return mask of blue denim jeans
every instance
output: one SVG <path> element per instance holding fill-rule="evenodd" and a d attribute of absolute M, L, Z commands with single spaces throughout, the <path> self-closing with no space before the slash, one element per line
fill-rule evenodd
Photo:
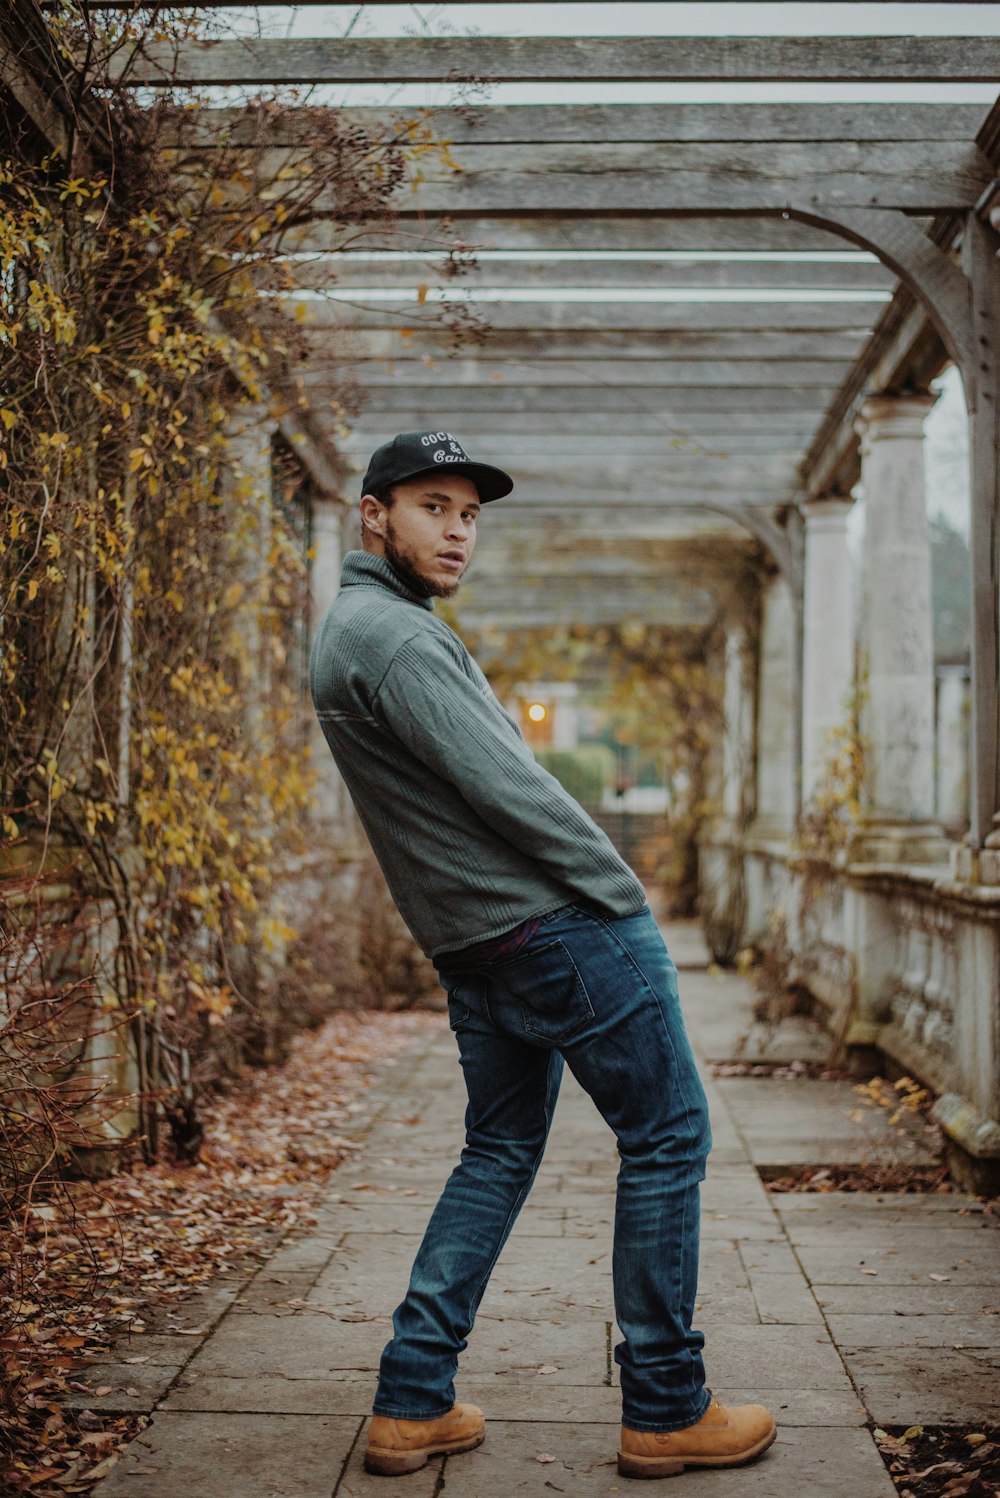
<path fill-rule="evenodd" d="M 699 1253 L 699 1188 L 711 1142 L 705 1098 L 679 1008 L 676 970 L 649 910 L 610 920 L 583 906 L 569 905 L 547 914 L 519 950 L 465 967 L 439 966 L 468 1092 L 465 1148 L 434 1210 L 412 1269 L 408 1292 L 393 1316 L 394 1335 L 383 1351 L 374 1412 L 413 1420 L 441 1416 L 455 1403 L 453 1379 L 487 1282 L 541 1163 L 565 1061 L 617 1137 L 619 1156 L 613 1261 L 614 1307 L 623 1338 L 614 1351 L 621 1373 L 623 1423 L 636 1430 L 665 1431 L 696 1424 L 709 1404 L 702 1359 L 703 1335 L 692 1329 Z"/>

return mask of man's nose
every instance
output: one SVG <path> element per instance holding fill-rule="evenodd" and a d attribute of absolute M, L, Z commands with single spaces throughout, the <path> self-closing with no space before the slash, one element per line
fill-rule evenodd
<path fill-rule="evenodd" d="M 448 532 L 449 538 L 464 540 L 468 539 L 471 529 L 471 523 L 459 514 L 449 517 Z"/>

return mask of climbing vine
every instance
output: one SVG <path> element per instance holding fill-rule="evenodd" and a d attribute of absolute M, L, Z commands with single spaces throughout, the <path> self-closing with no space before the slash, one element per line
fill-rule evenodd
<path fill-rule="evenodd" d="M 862 802 L 869 751 L 868 741 L 861 727 L 868 697 L 868 675 L 866 662 L 858 663 L 846 701 L 844 721 L 828 735 L 823 766 L 799 818 L 796 841 L 799 853 L 833 860 L 847 849 L 862 815 Z"/>
<path fill-rule="evenodd" d="M 80 935 L 61 941 L 91 973 L 100 1004 L 134 1025 L 141 1089 L 192 1104 L 191 1054 L 211 1081 L 210 1038 L 222 1025 L 247 1024 L 262 958 L 291 934 L 275 892 L 311 790 L 299 651 L 309 554 L 294 512 L 304 479 L 294 440 L 269 433 L 294 418 L 308 434 L 302 366 L 306 332 L 281 301 L 291 282 L 286 252 L 297 234 L 320 222 L 331 251 L 366 221 L 390 228 L 392 194 L 438 145 L 425 120 L 402 120 L 383 137 L 279 92 L 206 116 L 206 99 L 168 87 L 146 108 L 128 82 L 130 61 L 151 40 L 160 48 L 205 33 L 205 14 L 147 7 L 121 12 L 19 2 L 0 24 L 23 98 L 47 91 L 65 126 L 59 150 L 18 108 L 5 109 L 0 152 L 0 599 L 0 863 L 8 1027 L 24 1005 L 57 999 L 63 979 L 52 918 L 67 879 Z M 327 383 L 339 418 L 349 418 L 360 396 L 350 379 Z M 37 1119 L 48 1157 L 59 1152 L 50 1115 Z M 30 1117 L 29 1065 L 11 1085 Z M 15 1161 L 0 1159 L 0 1176 L 29 1185 Z M 155 1105 L 147 1119 L 146 1146 L 155 1153 Z"/>

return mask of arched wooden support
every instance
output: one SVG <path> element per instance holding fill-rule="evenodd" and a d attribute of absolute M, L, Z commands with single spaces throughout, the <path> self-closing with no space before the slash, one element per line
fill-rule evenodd
<path fill-rule="evenodd" d="M 897 209 L 830 208 L 810 209 L 789 206 L 788 215 L 798 221 L 830 229 L 857 246 L 871 251 L 892 269 L 925 308 L 949 354 L 963 372 L 963 381 L 975 360 L 975 347 L 972 329 L 969 283 L 961 268 L 904 213 Z"/>
<path fill-rule="evenodd" d="M 973 733 L 970 777 L 972 808 L 970 840 L 978 849 L 991 832 L 991 820 L 1000 807 L 1000 539 L 1000 293 L 1000 236 L 987 224 L 971 213 L 966 220 L 962 257 L 971 292 L 971 314 L 975 361 L 965 388 L 969 414 L 971 498 L 970 539 L 973 602 L 972 631 Z"/>

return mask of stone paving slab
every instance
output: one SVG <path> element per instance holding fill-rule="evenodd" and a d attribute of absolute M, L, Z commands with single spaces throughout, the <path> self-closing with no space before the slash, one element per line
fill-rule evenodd
<path fill-rule="evenodd" d="M 879 1222 L 902 1227 L 906 1232 L 923 1227 L 935 1232 L 942 1226 L 979 1229 L 1000 1224 L 1000 1213 L 978 1199 L 959 1192 L 922 1194 L 916 1193 L 837 1193 L 782 1192 L 767 1194 L 775 1210 L 783 1219 L 809 1218 L 835 1225 L 861 1223 L 874 1216 Z"/>
<path fill-rule="evenodd" d="M 187 1371 L 201 1375 L 226 1375 L 236 1368 L 242 1377 L 321 1378 L 335 1373 L 374 1376 L 382 1349 L 392 1331 L 387 1322 L 346 1320 L 335 1316 L 303 1313 L 290 1318 L 257 1314 L 229 1317 L 193 1359 Z M 552 1377 L 560 1381 L 585 1383 L 605 1376 L 607 1361 L 607 1334 L 605 1322 L 575 1319 L 569 1326 L 525 1321 L 502 1322 L 486 1319 L 478 1323 L 461 1365 L 469 1373 L 490 1371 L 497 1376 L 537 1376 L 538 1366 L 556 1367 Z"/>
<path fill-rule="evenodd" d="M 618 1476 L 616 1462 L 618 1427 L 595 1424 L 522 1424 L 509 1420 L 490 1430 L 485 1444 L 479 1450 L 446 1462 L 443 1486 L 448 1498 L 483 1498 L 492 1491 L 532 1498 L 548 1498 L 555 1491 L 577 1498 L 602 1498 L 632 1490 L 632 1483 Z M 797 1491 L 821 1498 L 843 1498 L 846 1493 L 862 1498 L 888 1498 L 895 1490 L 867 1432 L 853 1428 L 788 1428 L 783 1428 L 773 1447 L 757 1462 L 735 1473 L 695 1469 L 671 1480 L 674 1498 L 694 1493 L 701 1498 L 755 1498 Z M 557 1458 L 542 1465 L 536 1460 L 539 1454 Z M 499 1468 L 503 1473 L 502 1490 L 495 1477 Z"/>
<path fill-rule="evenodd" d="M 687 974 L 692 969 L 699 973 L 704 973 L 711 961 L 700 922 L 693 920 L 670 922 L 665 934 L 667 943 L 672 959 L 679 971 L 687 973 L 683 980 L 686 986 L 691 980 Z"/>
<path fill-rule="evenodd" d="M 969 1431 L 983 1424 L 996 1425 L 1000 1406 L 997 1391 L 1000 1386 L 1000 1354 L 996 1350 L 972 1349 L 848 1348 L 842 1349 L 861 1397 L 873 1420 L 880 1425 L 919 1423 L 957 1425 Z"/>
<path fill-rule="evenodd" d="M 98 1486 L 102 1498 L 252 1498 L 328 1498 L 357 1438 L 359 1423 L 354 1417 L 173 1412 L 159 1412 L 153 1424 L 135 1439 L 107 1479 Z M 428 1480 L 407 1490 L 415 1498 L 431 1498 L 435 1477 L 428 1473 Z"/>
<path fill-rule="evenodd" d="M 155 1419 L 96 1493 L 96 1498 L 313 1498 L 393 1498 L 464 1498 L 564 1492 L 578 1498 L 630 1490 L 614 1467 L 620 1404 L 611 1277 L 612 1221 L 617 1152 L 604 1123 L 568 1075 L 536 1188 L 497 1265 L 460 1370 L 458 1395 L 484 1405 L 490 1420 L 487 1446 L 402 1479 L 374 1479 L 362 1473 L 361 1456 L 377 1363 L 427 1218 L 459 1151 L 465 1103 L 452 1038 L 443 1021 L 441 1031 L 375 1089 L 352 1131 L 359 1148 L 340 1168 L 319 1208 L 285 1240 L 249 1283 L 220 1284 L 216 1298 L 176 1308 L 196 1337 L 132 1337 L 128 1355 L 150 1350 L 150 1363 L 94 1365 L 84 1375 L 93 1386 L 133 1387 Z M 773 1195 L 765 1191 L 753 1163 L 779 1163 L 827 1147 L 829 1163 L 843 1163 L 859 1128 L 846 1115 L 857 1101 L 849 1084 L 710 1076 L 706 1077 L 716 1141 L 703 1194 L 702 1268 L 696 1322 L 705 1332 L 709 1384 L 725 1402 L 765 1401 L 776 1411 L 781 1438 L 765 1459 L 740 1473 L 697 1471 L 675 1480 L 675 1498 L 785 1498 L 788 1493 L 876 1498 L 894 1492 L 864 1421 L 980 1420 L 996 1379 L 1000 1318 L 984 1315 L 1000 1298 L 996 1229 L 967 1199 Z M 742 980 L 684 971 L 680 987 L 700 1054 L 731 1054 L 751 998 Z M 537 1464 L 539 1450 L 550 1450 L 557 1462 Z"/>
<path fill-rule="evenodd" d="M 815 1286 L 826 1284 L 863 1284 L 866 1278 L 876 1278 L 884 1284 L 911 1284 L 918 1281 L 936 1283 L 932 1276 L 939 1275 L 958 1285 L 1000 1286 L 1000 1259 L 996 1251 L 996 1240 L 982 1246 L 982 1252 L 971 1252 L 967 1243 L 971 1235 L 943 1232 L 939 1234 L 884 1235 L 863 1237 L 859 1234 L 796 1241 L 796 1252 L 809 1280 Z"/>
<path fill-rule="evenodd" d="M 370 1413 L 371 1387 L 368 1382 L 296 1379 L 268 1380 L 207 1376 L 178 1382 L 168 1395 L 161 1409 L 281 1414 L 348 1415 L 364 1418 Z M 488 1409 L 491 1422 L 505 1419 L 617 1423 L 620 1419 L 620 1394 L 617 1386 L 549 1384 L 542 1403 L 535 1385 L 487 1378 L 461 1378 L 457 1387 L 458 1396 Z M 714 1383 L 713 1390 L 724 1403 L 763 1402 L 774 1411 L 779 1422 L 791 1426 L 860 1426 L 866 1424 L 867 1413 L 852 1389 L 830 1390 L 773 1389 L 766 1387 L 728 1387 Z"/>
<path fill-rule="evenodd" d="M 937 1159 L 926 1144 L 922 1125 L 911 1126 L 907 1133 L 890 1127 L 887 1114 L 878 1109 L 862 1109 L 852 1082 L 823 1080 L 805 1077 L 782 1079 L 751 1077 L 718 1077 L 715 1084 L 731 1112 L 738 1118 L 740 1131 L 755 1167 L 764 1168 L 833 1162 L 839 1164 L 934 1164 Z M 861 1118 L 856 1121 L 851 1115 L 860 1110 Z"/>
<path fill-rule="evenodd" d="M 753 1017 L 756 994 L 750 982 L 729 972 L 705 971 L 681 974 L 680 989 L 690 1032 L 701 1055 L 713 1062 L 761 1062 L 771 1064 L 785 1064 L 796 1060 L 827 1063 L 831 1050 L 831 1037 L 806 1018 L 797 1016 L 786 1019 L 777 1027 L 763 1025 Z"/>
<path fill-rule="evenodd" d="M 709 1384 L 746 1387 L 765 1376 L 770 1388 L 797 1388 L 848 1390 L 850 1384 L 839 1355 L 823 1327 L 768 1325 L 752 1326 L 732 1325 L 704 1349 Z"/>
<path fill-rule="evenodd" d="M 123 1412 L 147 1411 L 163 1399 L 184 1365 L 126 1365 L 118 1363 L 98 1363 L 80 1371 L 73 1380 L 79 1387 L 68 1392 L 60 1402 L 68 1409 Z M 101 1396 L 93 1391 L 106 1386 L 109 1391 Z"/>
<path fill-rule="evenodd" d="M 927 1315 L 979 1315 L 1000 1318 L 1000 1297 L 992 1286 L 960 1286 L 950 1283 L 921 1282 L 909 1285 L 879 1285 L 873 1281 L 865 1286 L 845 1285 L 817 1285 L 813 1290 L 818 1304 L 827 1315 L 870 1315 L 891 1314 L 898 1317 L 921 1317 Z"/>
<path fill-rule="evenodd" d="M 827 1325 L 838 1346 L 862 1346 L 866 1348 L 932 1348 L 979 1347 L 1000 1350 L 1000 1316 L 974 1315 L 928 1315 L 916 1316 L 847 1314 L 827 1317 Z M 1000 1411 L 1000 1393 L 996 1402 Z"/>
<path fill-rule="evenodd" d="M 759 1321 L 765 1324 L 815 1325 L 823 1322 L 822 1314 L 810 1289 L 800 1272 L 769 1272 L 750 1269 L 748 1273 L 750 1287 Z"/>

